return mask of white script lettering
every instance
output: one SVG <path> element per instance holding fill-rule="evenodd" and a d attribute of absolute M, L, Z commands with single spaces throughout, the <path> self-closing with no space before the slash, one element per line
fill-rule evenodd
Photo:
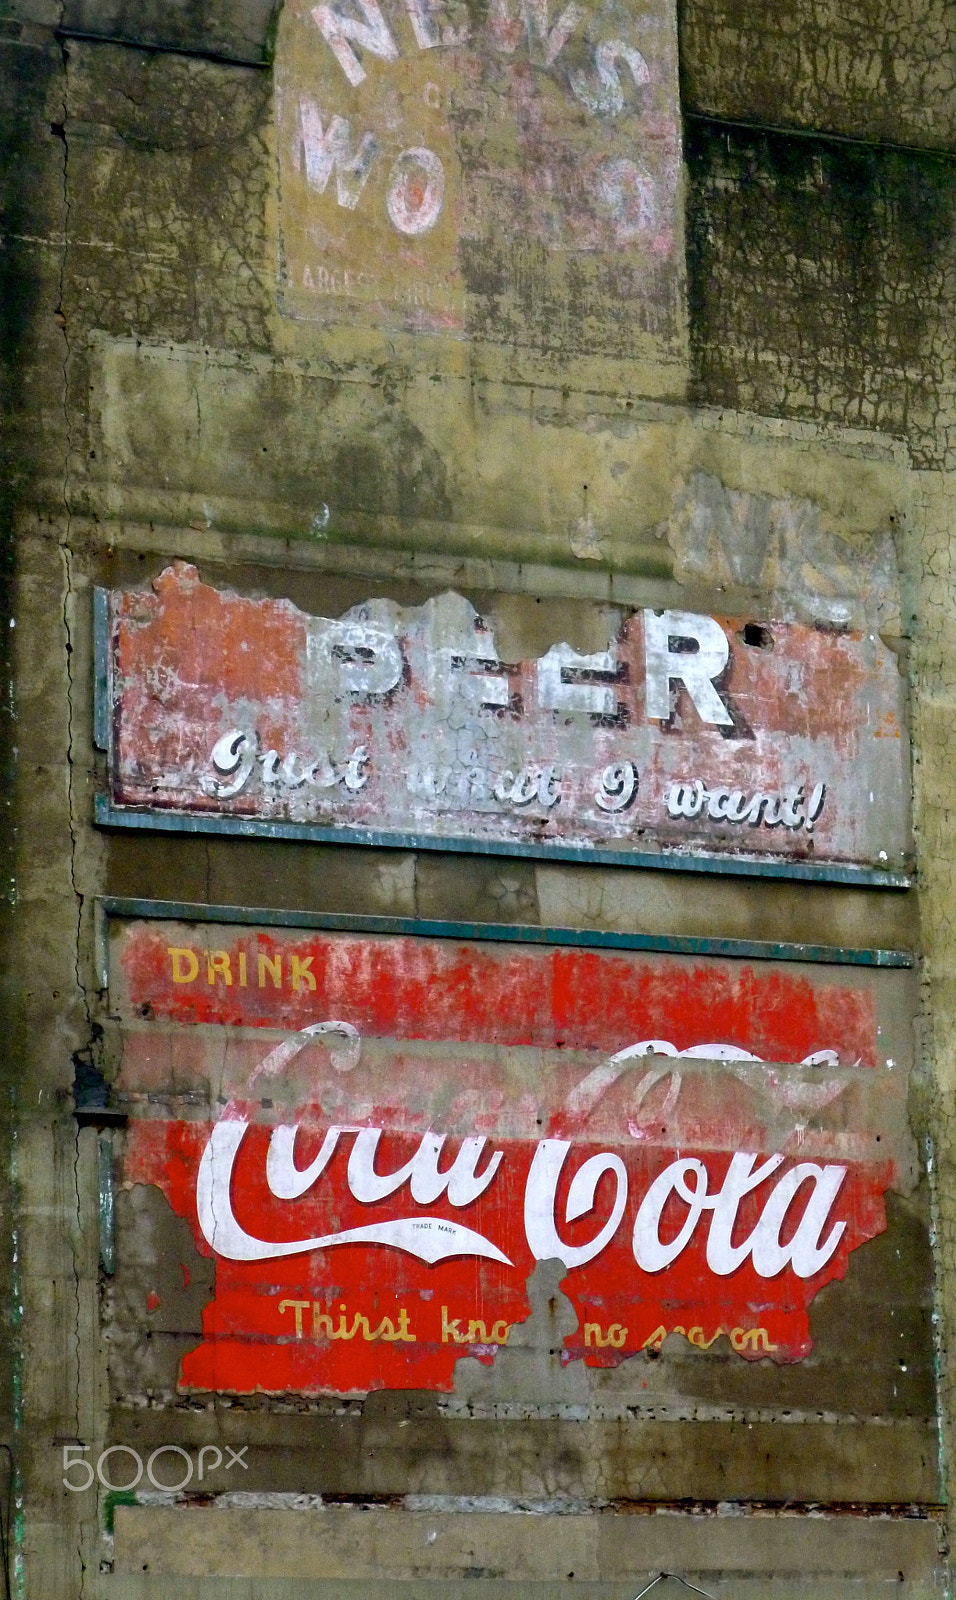
<path fill-rule="evenodd" d="M 593 1208 L 599 1179 L 606 1172 L 613 1172 L 616 1180 L 615 1198 L 609 1218 L 590 1242 L 573 1248 L 560 1238 L 555 1223 L 556 1192 L 562 1169 L 570 1148 L 570 1141 L 550 1139 L 539 1142 L 530 1169 L 525 1190 L 524 1222 L 527 1241 L 536 1260 L 559 1258 L 569 1269 L 592 1260 L 610 1243 L 621 1221 L 627 1198 L 628 1183 L 626 1170 L 620 1157 L 607 1153 L 592 1156 L 585 1161 L 572 1180 L 566 1203 L 566 1221 L 573 1222 Z"/>
<path fill-rule="evenodd" d="M 723 787 L 709 788 L 698 778 L 690 782 L 674 782 L 669 786 L 666 802 L 668 815 L 673 819 L 684 818 L 691 820 L 704 815 L 714 821 L 725 821 L 738 825 L 774 827 L 780 825 L 793 831 L 803 827 L 810 833 L 822 811 L 826 796 L 826 784 L 820 783 L 813 786 L 808 799 L 804 785 L 790 785 L 778 792 L 765 792 L 758 790 L 748 797 L 742 790 Z"/>
<path fill-rule="evenodd" d="M 804 1281 L 819 1272 L 834 1255 L 848 1224 L 840 1219 L 823 1235 L 848 1171 L 844 1165 L 799 1162 L 776 1181 L 747 1240 L 733 1244 L 741 1202 L 782 1168 L 783 1154 L 734 1153 L 721 1184 L 711 1193 L 709 1169 L 700 1157 L 677 1157 L 651 1182 L 636 1211 L 631 1250 L 639 1269 L 652 1274 L 667 1269 L 689 1245 L 705 1212 L 711 1213 L 705 1251 L 707 1268 L 717 1276 L 729 1276 L 749 1258 L 758 1277 L 773 1278 L 788 1266 Z M 345 1244 L 375 1244 L 404 1251 L 430 1263 L 464 1255 L 514 1265 L 490 1238 L 452 1219 L 412 1213 L 296 1240 L 268 1240 L 249 1233 L 235 1215 L 233 1193 L 236 1160 L 251 1124 L 234 1101 L 211 1131 L 200 1161 L 196 1183 L 197 1218 L 204 1237 L 218 1256 L 237 1261 L 273 1260 Z M 438 1164 L 448 1136 L 428 1129 L 411 1158 L 387 1174 L 375 1168 L 384 1128 L 336 1124 L 327 1129 L 316 1157 L 301 1169 L 295 1162 L 296 1126 L 279 1124 L 271 1133 L 266 1159 L 266 1183 L 276 1200 L 299 1200 L 327 1171 L 342 1137 L 353 1138 L 344 1181 L 353 1200 L 364 1207 L 383 1203 L 407 1186 L 414 1207 L 430 1206 L 443 1198 L 457 1210 L 471 1205 L 489 1190 L 500 1171 L 506 1152 L 497 1149 L 478 1172 L 487 1141 L 484 1136 L 464 1137 L 453 1160 L 441 1171 Z M 596 1209 L 601 1181 L 610 1174 L 614 1187 L 607 1220 L 584 1243 L 570 1244 L 557 1229 L 557 1194 L 573 1141 L 546 1137 L 536 1144 L 525 1184 L 523 1219 L 527 1246 L 536 1260 L 559 1258 L 569 1270 L 593 1260 L 610 1245 L 622 1223 L 630 1184 L 623 1158 L 612 1150 L 587 1155 L 569 1182 L 563 1225 L 574 1224 Z M 253 1070 L 247 1087 L 282 1074 L 309 1041 L 322 1041 L 337 1072 L 352 1072 L 360 1059 L 361 1040 L 351 1023 L 332 1021 L 312 1024 L 278 1046 Z M 619 1053 L 586 1079 L 568 1099 L 568 1110 L 586 1113 L 627 1063 L 651 1050 L 676 1054 L 664 1041 L 646 1041 Z M 681 1054 L 754 1061 L 758 1058 L 735 1046 L 709 1044 L 689 1048 Z M 688 1208 L 678 1232 L 666 1242 L 660 1237 L 663 1214 L 672 1196 Z M 795 1229 L 788 1224 L 791 1208 L 806 1185 L 813 1185 Z M 833 1052 L 816 1052 L 807 1064 Z"/>
<path fill-rule="evenodd" d="M 638 1265 L 646 1272 L 656 1273 L 671 1265 L 689 1242 L 705 1209 L 713 1212 L 706 1250 L 707 1265 L 718 1276 L 728 1276 L 751 1255 L 755 1272 L 764 1279 L 774 1277 L 789 1264 L 798 1278 L 808 1279 L 831 1259 L 846 1229 L 846 1221 L 836 1222 L 823 1244 L 820 1236 L 846 1175 L 845 1166 L 799 1163 L 779 1181 L 765 1204 L 753 1232 L 741 1246 L 733 1247 L 731 1241 L 741 1199 L 782 1165 L 783 1155 L 771 1155 L 755 1173 L 756 1154 L 736 1153 L 720 1189 L 708 1195 L 708 1173 L 702 1161 L 691 1158 L 673 1162 L 652 1182 L 638 1210 L 633 1233 L 633 1253 Z M 660 1239 L 660 1224 L 665 1205 L 672 1192 L 688 1206 L 688 1214 L 676 1237 L 666 1245 Z M 785 1245 L 780 1238 L 790 1205 L 805 1182 L 813 1182 L 813 1191 L 793 1236 Z M 696 1181 L 692 1190 L 686 1181 L 692 1173 Z"/>
<path fill-rule="evenodd" d="M 305 785 L 325 790 L 341 783 L 351 794 L 360 791 L 368 782 L 368 757 L 365 745 L 356 747 L 346 762 L 334 767 L 326 751 L 310 761 L 293 750 L 282 759 L 274 748 L 260 753 L 257 738 L 239 729 L 230 729 L 215 742 L 210 757 L 216 777 L 203 779 L 204 791 L 220 800 L 232 797 L 241 792 L 251 776 L 257 762 L 261 764 L 263 785 L 279 789 L 295 790 Z"/>

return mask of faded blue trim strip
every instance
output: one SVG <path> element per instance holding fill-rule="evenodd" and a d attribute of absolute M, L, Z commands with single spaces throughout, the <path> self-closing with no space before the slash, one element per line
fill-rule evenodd
<path fill-rule="evenodd" d="M 442 921 L 426 919 L 203 904 L 105 896 L 97 902 L 107 917 L 272 926 L 345 932 L 479 940 L 537 945 L 636 950 L 675 954 L 887 968 L 908 968 L 914 966 L 914 954 L 904 951 L 685 936 L 671 936 L 540 926 Z"/>
<path fill-rule="evenodd" d="M 108 1276 L 113 1276 L 115 1269 L 115 1221 L 113 1171 L 113 1139 L 110 1131 L 101 1129 L 98 1133 L 99 1236 L 99 1259 L 102 1270 Z"/>
<path fill-rule="evenodd" d="M 755 859 L 736 856 L 709 857 L 685 855 L 675 852 L 619 851 L 546 842 L 534 843 L 378 831 L 360 828 L 327 828 L 316 825 L 221 815 L 114 807 L 104 794 L 95 798 L 95 821 L 99 826 L 158 831 L 266 838 L 293 841 L 543 859 L 699 873 L 824 882 L 887 889 L 905 889 L 911 885 L 908 874 L 849 865 Z"/>
<path fill-rule="evenodd" d="M 96 587 L 93 594 L 94 612 L 94 710 L 93 737 L 95 747 L 106 752 L 109 748 L 110 732 L 110 713 L 108 687 L 108 654 L 109 648 L 108 625 L 108 591 L 101 587 Z"/>

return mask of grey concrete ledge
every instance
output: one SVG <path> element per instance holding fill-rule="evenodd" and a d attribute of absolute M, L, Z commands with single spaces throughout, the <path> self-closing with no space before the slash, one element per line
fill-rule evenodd
<path fill-rule="evenodd" d="M 930 1575 L 939 1563 L 939 1528 L 934 1520 L 920 1517 L 784 1514 L 707 1516 L 669 1512 L 548 1517 L 510 1512 L 434 1513 L 333 1507 L 300 1511 L 249 1506 L 189 1508 L 117 1506 L 115 1524 L 115 1571 L 170 1576 L 293 1578 L 337 1581 L 507 1579 L 512 1583 L 631 1581 L 639 1589 L 638 1574 L 661 1571 L 818 1576 L 865 1575 L 872 1580 L 915 1582 Z"/>

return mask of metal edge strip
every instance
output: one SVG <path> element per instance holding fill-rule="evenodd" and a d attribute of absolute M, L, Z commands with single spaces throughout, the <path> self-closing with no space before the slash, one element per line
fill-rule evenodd
<path fill-rule="evenodd" d="M 93 594 L 94 690 L 93 741 L 97 749 L 105 751 L 109 750 L 110 718 L 109 687 L 108 679 L 109 651 L 109 593 L 104 587 L 96 587 Z"/>
<path fill-rule="evenodd" d="M 916 963 L 913 952 L 679 935 L 657 935 L 521 924 L 475 923 L 377 915 L 290 910 L 105 896 L 97 898 L 96 907 L 102 918 L 155 919 L 241 925 L 245 924 L 344 932 L 461 939 L 535 945 L 647 951 L 660 953 L 883 968 L 910 968 Z"/>
<path fill-rule="evenodd" d="M 892 889 L 910 888 L 910 877 L 906 873 L 848 865 L 758 859 L 733 856 L 710 857 L 683 855 L 676 852 L 616 851 L 595 847 L 426 835 L 358 828 L 328 828 L 317 825 L 218 815 L 115 807 L 103 793 L 95 796 L 95 821 L 97 826 L 242 837 L 257 837 L 293 841 L 542 859 L 709 874 L 786 879 Z"/>
<path fill-rule="evenodd" d="M 54 29 L 54 37 L 58 42 L 73 40 L 82 43 L 119 46 L 153 54 L 169 54 L 188 57 L 206 61 L 219 65 L 241 67 L 261 70 L 271 65 L 267 52 L 257 58 L 251 58 L 182 43 L 178 44 L 160 39 L 137 39 L 127 35 L 88 30 L 68 23 L 60 23 Z"/>

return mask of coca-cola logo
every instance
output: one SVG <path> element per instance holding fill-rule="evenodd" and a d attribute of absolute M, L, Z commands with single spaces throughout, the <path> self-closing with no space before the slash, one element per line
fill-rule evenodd
<path fill-rule="evenodd" d="M 204 1238 L 217 1255 L 238 1262 L 273 1260 L 344 1245 L 379 1245 L 404 1251 L 429 1264 L 464 1255 L 514 1266 L 510 1257 L 490 1238 L 459 1221 L 428 1212 L 440 1200 L 455 1211 L 469 1212 L 494 1183 L 506 1158 L 505 1148 L 489 1148 L 485 1135 L 464 1137 L 449 1158 L 447 1135 L 429 1129 L 407 1161 L 385 1173 L 376 1165 L 383 1127 L 332 1125 L 325 1131 L 318 1153 L 304 1167 L 296 1163 L 297 1126 L 281 1124 L 271 1131 L 265 1165 L 266 1188 L 277 1201 L 296 1201 L 325 1177 L 363 1208 L 407 1201 L 404 1213 L 317 1235 L 283 1240 L 256 1237 L 237 1220 L 232 1197 L 236 1161 L 250 1124 L 233 1104 L 211 1132 L 201 1158 L 196 1184 L 196 1214 Z M 785 1155 L 737 1151 L 719 1185 L 699 1157 L 678 1157 L 655 1177 L 639 1201 L 630 1242 L 635 1263 L 644 1273 L 658 1273 L 671 1266 L 688 1246 L 698 1226 L 707 1218 L 706 1262 L 709 1272 L 726 1278 L 749 1258 L 759 1278 L 774 1278 L 788 1266 L 799 1279 L 812 1279 L 832 1258 L 846 1229 L 846 1220 L 828 1221 L 847 1174 L 846 1165 L 800 1161 L 781 1174 Z M 524 1178 L 522 1216 L 526 1245 L 535 1260 L 558 1259 L 569 1269 L 590 1263 L 612 1244 L 627 1207 L 630 1179 L 621 1154 L 599 1150 L 576 1165 L 570 1139 L 546 1138 L 537 1142 Z M 557 1196 L 566 1167 L 573 1171 L 564 1206 L 565 1225 L 595 1214 L 600 1179 L 611 1174 L 614 1192 L 608 1215 L 589 1239 L 572 1245 L 557 1226 Z M 342 1035 L 347 1067 L 357 1062 L 359 1040 L 350 1024 L 331 1022 L 305 1028 L 294 1045 L 285 1044 L 265 1059 L 252 1078 L 273 1076 L 288 1064 L 297 1049 L 320 1032 Z M 734 1243 L 742 1201 L 765 1189 L 757 1222 L 742 1243 Z M 656 1040 L 622 1051 L 595 1074 L 605 1088 L 622 1061 L 649 1052 Z M 687 1210 L 676 1237 L 662 1238 L 663 1214 L 674 1200 Z M 696 1046 L 695 1055 L 710 1051 L 718 1059 L 755 1059 L 729 1045 Z M 578 1107 L 587 1101 L 581 1085 L 572 1099 Z"/>
<path fill-rule="evenodd" d="M 123 1093 L 130 1097 L 122 1182 L 157 1184 L 215 1270 L 200 1339 L 181 1361 L 183 1389 L 349 1394 L 380 1388 L 448 1390 L 471 1379 L 460 1358 L 497 1362 L 532 1313 L 531 1278 L 550 1261 L 570 1308 L 561 1336 L 562 1360 L 609 1367 L 655 1351 L 676 1331 L 695 1350 L 788 1362 L 812 1349 L 810 1307 L 822 1287 L 845 1274 L 854 1251 L 885 1228 L 884 1193 L 891 1185 L 907 1193 L 913 1170 L 905 1123 L 906 1069 L 888 1056 L 893 1025 L 864 976 L 652 954 L 311 930 L 211 932 L 205 941 L 185 926 L 136 924 L 122 941 Z"/>
<path fill-rule="evenodd" d="M 593 1067 L 545 1118 L 529 1116 L 529 1105 L 499 1106 L 499 1129 L 479 1128 L 419 1126 L 382 1092 L 370 1103 L 361 1069 L 362 1041 L 353 1025 L 332 1020 L 307 1026 L 265 1056 L 215 1122 L 135 1123 L 127 1169 L 160 1184 L 217 1264 L 216 1295 L 204 1318 L 204 1341 L 182 1365 L 185 1387 L 360 1390 L 386 1383 L 394 1387 L 450 1387 L 460 1354 L 491 1360 L 529 1311 L 526 1283 L 537 1262 L 558 1259 L 565 1269 L 564 1288 L 580 1319 L 565 1353 L 605 1365 L 654 1348 L 674 1329 L 706 1351 L 723 1332 L 743 1358 L 798 1359 L 810 1346 L 806 1309 L 822 1284 L 844 1273 L 850 1251 L 884 1227 L 882 1195 L 892 1176 L 890 1165 L 843 1158 L 836 1135 L 809 1136 L 791 1112 L 825 1114 L 848 1082 L 830 1047 L 811 1052 L 797 1077 L 782 1075 L 739 1046 L 708 1041 L 679 1051 L 665 1039 L 641 1040 Z M 777 1149 L 755 1120 L 752 1142 L 730 1150 L 707 1121 L 707 1103 L 735 1094 L 744 1106 L 758 1081 L 792 1131 Z M 309 1072 L 309 1100 L 291 1114 L 274 1106 L 283 1076 L 308 1045 L 322 1046 L 325 1074 Z M 696 1107 L 696 1144 L 675 1149 L 669 1134 L 685 1095 Z M 607 1103 L 624 1085 L 627 1113 L 609 1136 Z M 354 1116 L 329 1118 L 322 1102 L 354 1106 Z"/>

